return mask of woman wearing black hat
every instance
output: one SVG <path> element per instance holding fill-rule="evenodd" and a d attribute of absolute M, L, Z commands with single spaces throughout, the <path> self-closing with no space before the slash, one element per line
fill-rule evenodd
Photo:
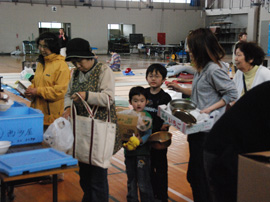
<path fill-rule="evenodd" d="M 116 114 L 114 102 L 115 82 L 113 72 L 107 65 L 97 62 L 96 57 L 92 52 L 88 41 L 80 38 L 75 38 L 68 42 L 67 47 L 67 52 L 66 61 L 71 61 L 76 68 L 74 71 L 68 87 L 68 90 L 65 97 L 65 110 L 63 116 L 66 118 L 70 117 L 71 111 L 70 105 L 72 100 L 76 107 L 77 114 L 81 116 L 89 116 L 88 113 L 83 106 L 81 101 L 77 93 L 86 101 L 90 107 L 97 106 L 99 107 L 94 118 L 102 120 L 106 120 L 107 116 L 107 107 L 108 99 L 109 97 L 110 109 L 110 116 L 112 122 L 116 123 Z M 79 161 L 80 172 L 79 170 L 80 178 L 80 185 L 84 192 L 83 202 L 97 201 L 102 202 L 107 202 L 109 193 L 107 175 L 107 169 L 85 163 Z M 118 139 L 116 139 L 116 144 L 115 148 L 120 146 Z"/>

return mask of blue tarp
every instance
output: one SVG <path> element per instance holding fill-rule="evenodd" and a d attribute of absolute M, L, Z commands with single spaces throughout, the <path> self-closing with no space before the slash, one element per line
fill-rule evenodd
<path fill-rule="evenodd" d="M 191 0 L 190 2 L 190 6 L 200 6 L 200 0 Z"/>

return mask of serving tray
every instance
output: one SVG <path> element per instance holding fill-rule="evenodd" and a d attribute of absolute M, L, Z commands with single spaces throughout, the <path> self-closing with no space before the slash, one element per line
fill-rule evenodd
<path fill-rule="evenodd" d="M 8 176 L 12 176 L 19 175 L 51 169 L 55 168 L 59 168 L 63 166 L 68 166 L 77 165 L 78 161 L 71 156 L 64 153 L 65 152 L 58 151 L 52 148 L 47 148 L 45 149 L 40 149 L 28 151 L 13 153 L 2 155 L 0 157 L 0 172 L 7 174 Z"/>

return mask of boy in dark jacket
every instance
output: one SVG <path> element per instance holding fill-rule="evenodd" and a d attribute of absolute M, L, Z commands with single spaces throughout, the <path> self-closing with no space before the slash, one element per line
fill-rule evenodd
<path fill-rule="evenodd" d="M 145 109 L 152 116 L 153 122 L 153 126 L 152 133 L 159 131 L 168 131 L 169 125 L 165 124 L 161 118 L 157 116 L 158 105 L 168 104 L 171 100 L 171 96 L 167 93 L 162 90 L 161 86 L 166 78 L 167 72 L 166 68 L 160 64 L 153 64 L 148 67 L 146 74 L 146 79 L 150 87 L 146 89 L 147 91 L 149 101 Z M 158 150 L 151 147 L 151 179 L 154 195 L 155 197 L 163 202 L 168 202 L 168 174 L 167 153 L 167 149 Z"/>

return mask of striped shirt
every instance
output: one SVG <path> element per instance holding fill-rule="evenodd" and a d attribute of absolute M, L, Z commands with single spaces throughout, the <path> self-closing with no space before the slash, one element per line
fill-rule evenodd
<path fill-rule="evenodd" d="M 120 65 L 121 61 L 120 55 L 116 53 L 114 53 L 111 58 L 110 64 L 113 65 L 117 64 Z"/>

